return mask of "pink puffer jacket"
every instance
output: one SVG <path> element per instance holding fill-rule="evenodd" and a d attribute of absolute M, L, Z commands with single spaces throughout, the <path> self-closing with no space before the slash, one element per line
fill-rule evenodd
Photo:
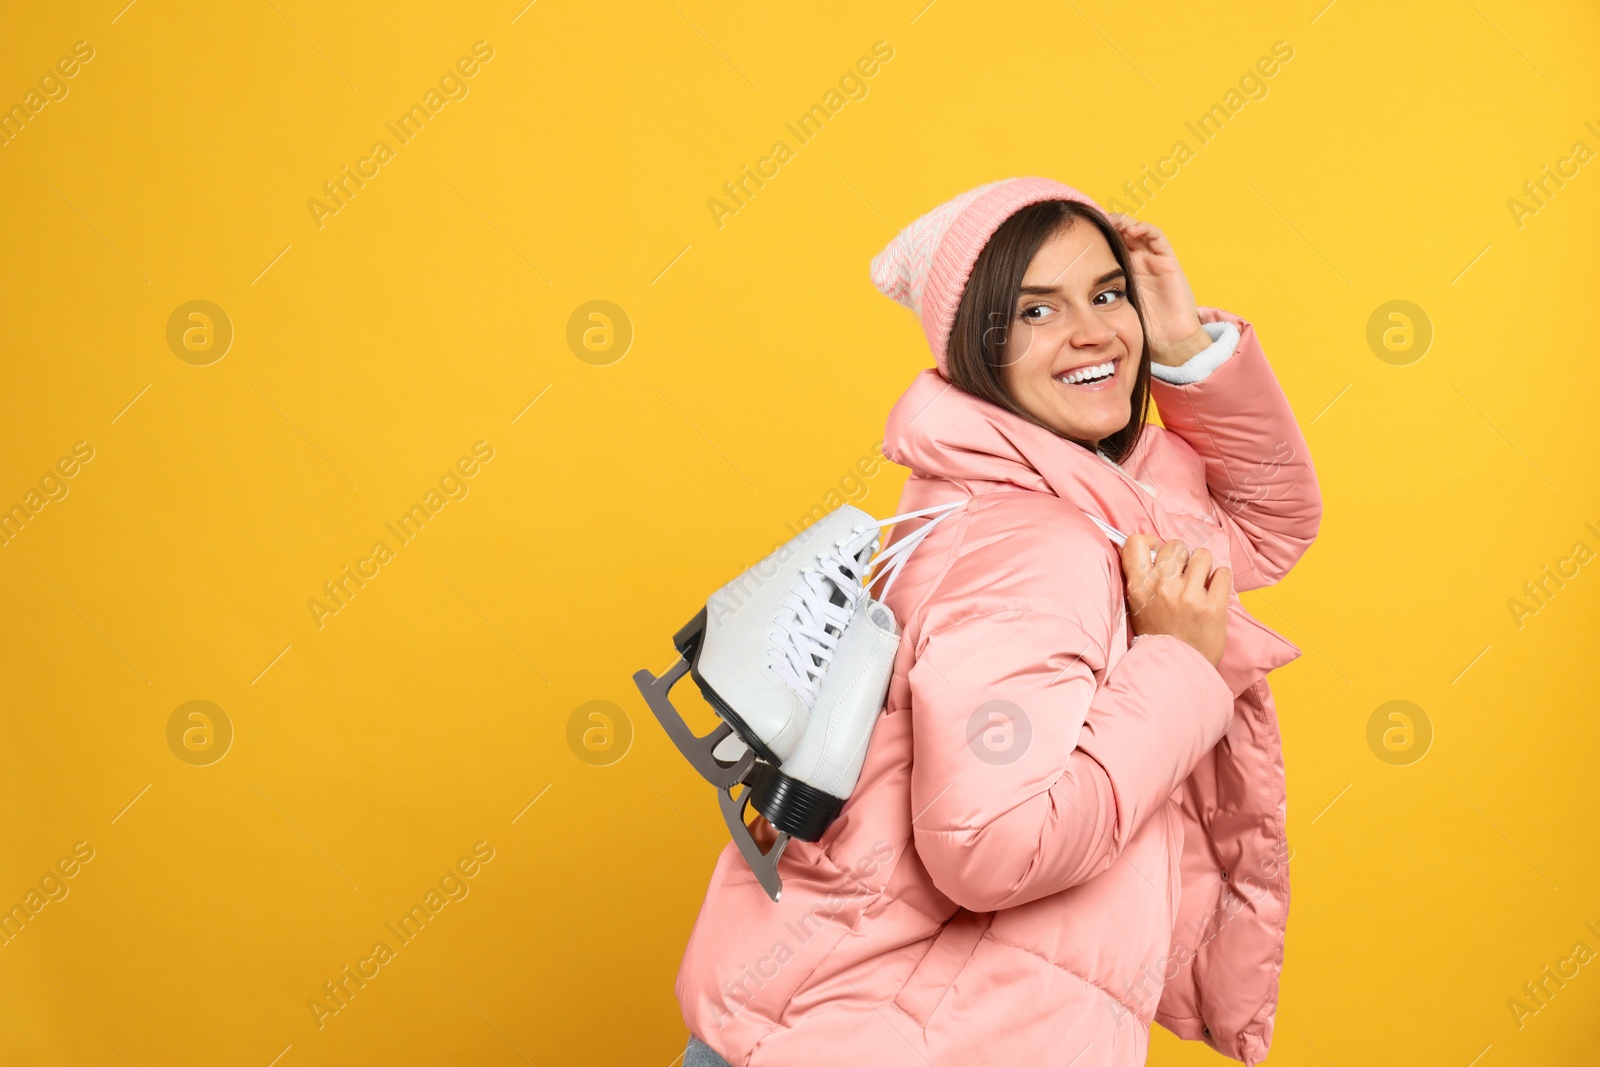
<path fill-rule="evenodd" d="M 971 498 L 916 549 L 888 599 L 904 630 L 885 711 L 876 728 L 857 789 L 820 843 L 791 842 L 781 860 L 782 901 L 769 901 L 731 843 L 721 853 L 680 969 L 676 990 L 687 1026 L 735 1066 L 776 1067 L 1052 1064 L 1091 1067 L 1144 1064 L 1152 1020 L 1247 1064 L 1261 1062 L 1271 1043 L 1289 899 L 1284 776 L 1276 714 L 1265 676 L 1301 653 L 1231 600 L 1226 654 L 1218 669 L 1176 636 L 1129 636 L 1119 551 L 1087 514 L 1120 529 L 1207 548 L 1243 591 L 1277 582 L 1307 550 L 1320 525 L 1321 499 L 1307 446 L 1250 324 L 1229 313 L 1202 307 L 1203 321 L 1232 320 L 1242 332 L 1235 354 L 1199 383 L 1151 383 L 1164 428 L 1151 425 L 1123 468 L 954 387 L 931 369 L 920 373 L 889 415 L 884 454 L 913 471 L 897 511 Z"/>

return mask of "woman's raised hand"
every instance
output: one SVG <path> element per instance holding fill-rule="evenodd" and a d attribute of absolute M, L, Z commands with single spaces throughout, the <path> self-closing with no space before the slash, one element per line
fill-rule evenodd
<path fill-rule="evenodd" d="M 1107 216 L 1121 236 L 1128 251 L 1135 284 L 1139 291 L 1153 359 L 1157 364 L 1178 365 L 1210 344 L 1210 336 L 1203 331 L 1194 296 L 1170 242 L 1159 228 L 1122 213 L 1112 213 Z"/>
<path fill-rule="evenodd" d="M 1232 589 L 1230 568 L 1211 569 L 1211 554 L 1204 548 L 1191 553 L 1181 540 L 1162 542 L 1156 536 L 1137 533 L 1126 538 L 1121 555 L 1126 584 L 1131 628 L 1136 635 L 1164 633 L 1176 636 L 1201 652 L 1216 667 L 1225 651 L 1228 602 Z M 1157 549 L 1152 563 L 1151 549 Z"/>

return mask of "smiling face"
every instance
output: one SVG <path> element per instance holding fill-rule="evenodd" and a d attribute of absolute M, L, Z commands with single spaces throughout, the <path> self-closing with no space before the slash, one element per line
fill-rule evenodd
<path fill-rule="evenodd" d="M 1079 220 L 1046 239 L 1027 267 L 1002 348 L 1001 377 L 1013 399 L 1039 421 L 1067 437 L 1094 444 L 1129 425 L 1144 343 L 1140 317 L 1128 297 L 1126 276 L 1099 227 Z"/>

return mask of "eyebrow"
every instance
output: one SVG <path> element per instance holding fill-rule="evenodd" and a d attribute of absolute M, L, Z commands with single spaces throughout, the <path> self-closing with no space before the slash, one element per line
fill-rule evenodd
<path fill-rule="evenodd" d="M 1060 292 L 1059 287 L 1051 286 L 1031 286 L 1023 285 L 1020 290 L 1020 295 L 1048 295 Z M 1092 286 L 1098 286 L 1118 277 L 1126 277 L 1126 272 L 1120 267 L 1105 273 L 1093 280 Z"/>

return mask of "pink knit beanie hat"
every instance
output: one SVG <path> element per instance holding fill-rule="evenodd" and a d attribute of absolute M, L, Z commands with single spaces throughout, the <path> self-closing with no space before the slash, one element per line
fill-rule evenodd
<path fill-rule="evenodd" d="M 946 369 L 947 344 L 959 302 L 975 262 L 992 235 L 1008 217 L 1024 207 L 1047 200 L 1075 200 L 1104 213 L 1104 209 L 1084 193 L 1051 179 L 1031 177 L 1006 179 L 974 188 L 939 206 L 910 224 L 871 261 L 871 277 L 877 289 L 917 313 L 942 375 L 948 377 Z"/>

